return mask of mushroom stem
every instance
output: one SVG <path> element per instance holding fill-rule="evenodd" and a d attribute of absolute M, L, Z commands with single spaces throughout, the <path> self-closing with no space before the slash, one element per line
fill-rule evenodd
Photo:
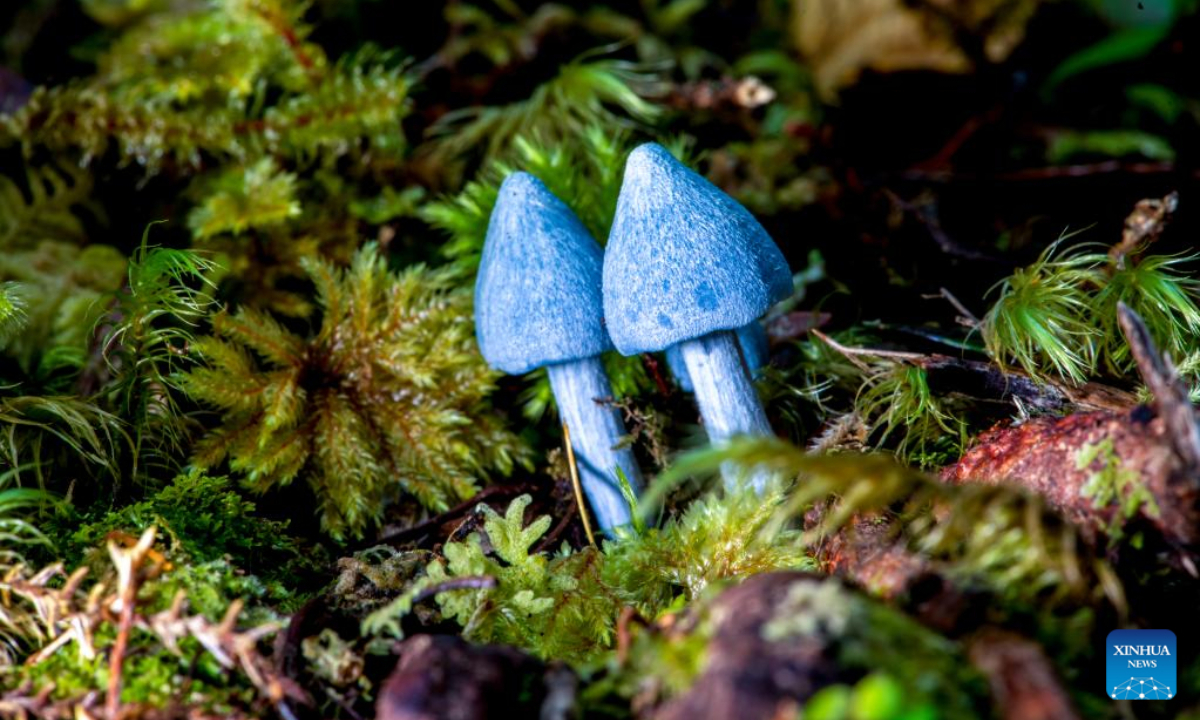
<path fill-rule="evenodd" d="M 626 433 L 617 408 L 598 402 L 613 396 L 611 384 L 598 356 L 548 366 L 547 370 L 561 417 L 568 427 L 583 488 L 599 525 L 607 535 L 612 535 L 611 529 L 631 523 L 630 508 L 621 490 L 616 468 L 621 467 L 635 494 L 640 494 L 642 484 L 640 471 L 630 447 L 614 449 Z"/>
<path fill-rule="evenodd" d="M 742 327 L 737 330 L 737 340 L 747 367 L 752 377 L 756 378 L 760 376 L 760 371 L 769 362 L 769 342 L 763 324 L 756 320 Z"/>
<path fill-rule="evenodd" d="M 665 350 L 664 354 L 667 365 L 680 390 L 686 393 L 691 393 L 694 389 L 680 350 L 680 345 L 673 345 Z"/>
<path fill-rule="evenodd" d="M 740 352 L 735 334 L 730 331 L 720 331 L 680 343 L 678 347 L 687 369 L 708 437 L 714 445 L 720 445 L 736 435 L 771 435 L 772 431 Z M 722 472 L 728 487 L 732 487 L 738 479 L 735 467 L 723 467 Z M 752 473 L 751 482 L 760 492 L 765 486 L 770 474 Z"/>
<path fill-rule="evenodd" d="M 760 322 L 753 321 L 736 330 L 738 345 L 751 376 L 757 378 L 760 374 L 760 370 L 769 360 L 769 346 L 765 330 Z M 680 351 L 680 345 L 666 348 L 665 354 L 666 362 L 680 389 L 684 392 L 690 393 L 694 391 L 693 385 Z"/>

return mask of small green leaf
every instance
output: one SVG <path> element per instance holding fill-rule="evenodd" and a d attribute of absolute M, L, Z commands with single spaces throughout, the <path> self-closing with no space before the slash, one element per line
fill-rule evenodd
<path fill-rule="evenodd" d="M 1064 131 L 1053 134 L 1047 149 L 1047 160 L 1054 164 L 1062 164 L 1082 156 L 1100 156 L 1117 158 L 1134 155 L 1139 155 L 1147 159 L 1168 162 L 1174 160 L 1175 152 L 1170 143 L 1162 137 L 1138 130 L 1104 130 L 1100 131 Z"/>
<path fill-rule="evenodd" d="M 1151 52 L 1167 35 L 1169 27 L 1146 27 L 1121 30 L 1094 44 L 1068 57 L 1051 72 L 1042 89 L 1043 94 L 1048 96 L 1063 82 L 1073 77 L 1095 69 L 1142 58 Z"/>

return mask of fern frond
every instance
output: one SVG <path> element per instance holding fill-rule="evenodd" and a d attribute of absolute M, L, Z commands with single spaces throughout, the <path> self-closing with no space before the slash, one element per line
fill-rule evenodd
<path fill-rule="evenodd" d="M 82 364 L 96 324 L 109 309 L 114 293 L 121 287 L 126 275 L 126 259 L 118 250 L 106 245 L 92 245 L 82 248 L 74 244 L 55 241 L 43 241 L 25 250 L 0 253 L 0 281 L 12 281 L 9 292 L 25 309 L 26 321 L 24 330 L 7 344 L 5 352 L 16 359 L 27 372 L 55 358 L 71 358 L 75 365 Z"/>
<path fill-rule="evenodd" d="M 657 94 L 659 81 L 655 75 L 642 67 L 625 61 L 606 59 L 594 60 L 585 58 L 563 65 L 557 76 L 539 86 L 528 99 L 507 105 L 465 109 L 449 113 L 440 120 L 434 130 L 436 151 L 449 155 L 457 155 L 474 148 L 482 148 L 488 157 L 496 157 L 520 135 L 537 137 L 554 144 L 565 143 L 583 134 L 588 127 L 638 129 L 658 119 L 663 111 L 642 96 Z"/>
<path fill-rule="evenodd" d="M 84 208 L 93 214 L 98 212 L 95 205 L 88 202 L 92 188 L 92 176 L 82 169 L 66 165 L 48 165 L 41 167 L 26 166 L 24 189 L 10 178 L 0 174 L 0 247 L 10 250 L 27 247 L 33 243 L 47 239 L 80 243 L 86 235 L 78 211 Z"/>
<path fill-rule="evenodd" d="M 17 142 L 31 155 L 38 147 L 81 155 L 85 163 L 115 147 L 125 162 L 137 163 L 153 174 L 167 167 L 198 169 L 206 155 L 248 163 L 265 155 L 296 160 L 335 159 L 355 150 L 371 149 L 373 156 L 393 156 L 405 146 L 400 121 L 408 112 L 408 79 L 391 56 L 365 50 L 330 65 L 319 47 L 306 41 L 299 19 L 304 4 L 282 0 L 221 0 L 190 11 L 151 14 L 114 44 L 100 59 L 97 75 L 54 88 L 39 88 L 19 111 L 0 117 L 0 145 Z"/>

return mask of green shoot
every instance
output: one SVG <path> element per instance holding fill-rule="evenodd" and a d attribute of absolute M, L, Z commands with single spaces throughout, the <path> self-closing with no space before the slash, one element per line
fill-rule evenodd
<path fill-rule="evenodd" d="M 12 468 L 0 474 L 0 542 L 0 566 L 6 567 L 18 564 L 24 560 L 17 546 L 38 544 L 49 546 L 53 544 L 50 539 L 32 523 L 29 519 L 38 508 L 44 506 L 51 498 L 50 494 L 40 489 L 13 486 L 18 480 L 20 470 L 30 469 L 30 464 L 25 466 Z"/>
<path fill-rule="evenodd" d="M 23 300 L 12 290 L 15 283 L 2 283 L 0 287 L 0 350 L 3 350 L 8 341 L 22 328 L 26 321 L 26 314 Z"/>
<path fill-rule="evenodd" d="M 859 391 L 855 404 L 857 413 L 867 422 L 872 433 L 879 432 L 877 444 L 882 447 L 898 429 L 899 438 L 896 444 L 896 452 L 903 457 L 925 455 L 930 446 L 948 441 L 951 448 L 960 450 L 966 440 L 966 423 L 945 410 L 941 401 L 931 393 L 924 368 L 902 363 L 885 363 L 869 376 Z"/>
<path fill-rule="evenodd" d="M 193 329 L 208 313 L 213 303 L 211 292 L 213 285 L 209 278 L 216 266 L 195 251 L 152 247 L 147 243 L 151 226 L 147 226 L 140 246 L 129 261 L 126 288 L 117 296 L 114 314 L 104 319 L 112 324 L 103 349 L 103 356 L 115 381 L 106 390 L 121 417 L 131 420 L 134 437 L 134 478 L 146 468 L 138 468 L 144 458 L 175 470 L 182 457 L 187 432 L 184 414 L 176 396 L 181 389 L 178 374 L 193 338 Z"/>
<path fill-rule="evenodd" d="M 557 76 L 538 87 L 528 99 L 507 105 L 465 109 L 447 114 L 437 125 L 437 148 L 442 153 L 456 155 L 473 148 L 483 148 L 490 158 L 502 153 L 518 135 L 538 137 L 563 145 L 585 133 L 588 127 L 611 127 L 633 129 L 658 120 L 662 109 L 643 98 L 638 91 L 657 92 L 658 79 L 638 65 L 620 60 L 582 58 L 562 67 Z"/>
<path fill-rule="evenodd" d="M 1002 365 L 1015 365 L 1034 378 L 1045 379 L 1046 368 L 1073 382 L 1082 383 L 1095 371 L 1100 333 L 1092 313 L 1093 304 L 1088 292 L 1089 286 L 1099 285 L 1102 279 L 1091 255 L 1056 255 L 1060 243 L 1055 243 L 1046 249 L 1034 264 L 1019 270 L 999 285 L 1000 296 L 982 321 L 980 330 L 989 354 Z"/>
<path fill-rule="evenodd" d="M 632 530 L 634 534 L 640 536 L 644 534 L 647 526 L 645 520 L 640 514 L 638 510 L 638 499 L 627 477 L 622 468 L 618 466 L 616 469 L 616 475 L 622 495 L 627 504 L 630 509 L 630 515 L 632 519 Z"/>
<path fill-rule="evenodd" d="M 1106 360 L 1112 372 L 1122 374 L 1133 370 L 1129 349 L 1117 324 L 1117 304 L 1122 301 L 1142 318 L 1160 350 L 1177 359 L 1185 357 L 1200 348 L 1200 309 L 1197 305 L 1197 295 L 1200 291 L 1200 283 L 1189 273 L 1181 270 L 1181 266 L 1193 264 L 1200 256 L 1154 255 L 1136 259 L 1127 257 L 1121 266 L 1111 269 L 1111 275 L 1095 298 L 1096 315 L 1100 320 L 1106 342 Z"/>

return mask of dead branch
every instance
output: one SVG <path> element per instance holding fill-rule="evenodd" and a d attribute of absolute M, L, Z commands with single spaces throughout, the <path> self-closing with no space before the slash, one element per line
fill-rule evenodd
<path fill-rule="evenodd" d="M 1170 362 L 1157 352 L 1142 321 L 1128 307 L 1120 306 L 1120 321 L 1143 378 L 1157 399 L 1152 407 L 1078 413 L 1059 418 L 1034 418 L 1019 425 L 1003 424 L 983 434 L 958 462 L 942 471 L 945 482 L 1011 483 L 1037 493 L 1074 524 L 1094 536 L 1120 534 L 1125 526 L 1151 528 L 1172 551 L 1173 558 L 1190 573 L 1195 569 L 1191 551 L 1200 541 L 1200 431 L 1187 393 Z"/>
<path fill-rule="evenodd" d="M 1188 390 L 1169 358 L 1157 352 L 1148 330 L 1141 319 L 1124 302 L 1118 305 L 1118 320 L 1143 380 L 1155 398 L 1155 405 L 1166 426 L 1175 450 L 1186 462 L 1193 478 L 1197 479 L 1196 473 L 1200 468 L 1200 432 Z"/>

